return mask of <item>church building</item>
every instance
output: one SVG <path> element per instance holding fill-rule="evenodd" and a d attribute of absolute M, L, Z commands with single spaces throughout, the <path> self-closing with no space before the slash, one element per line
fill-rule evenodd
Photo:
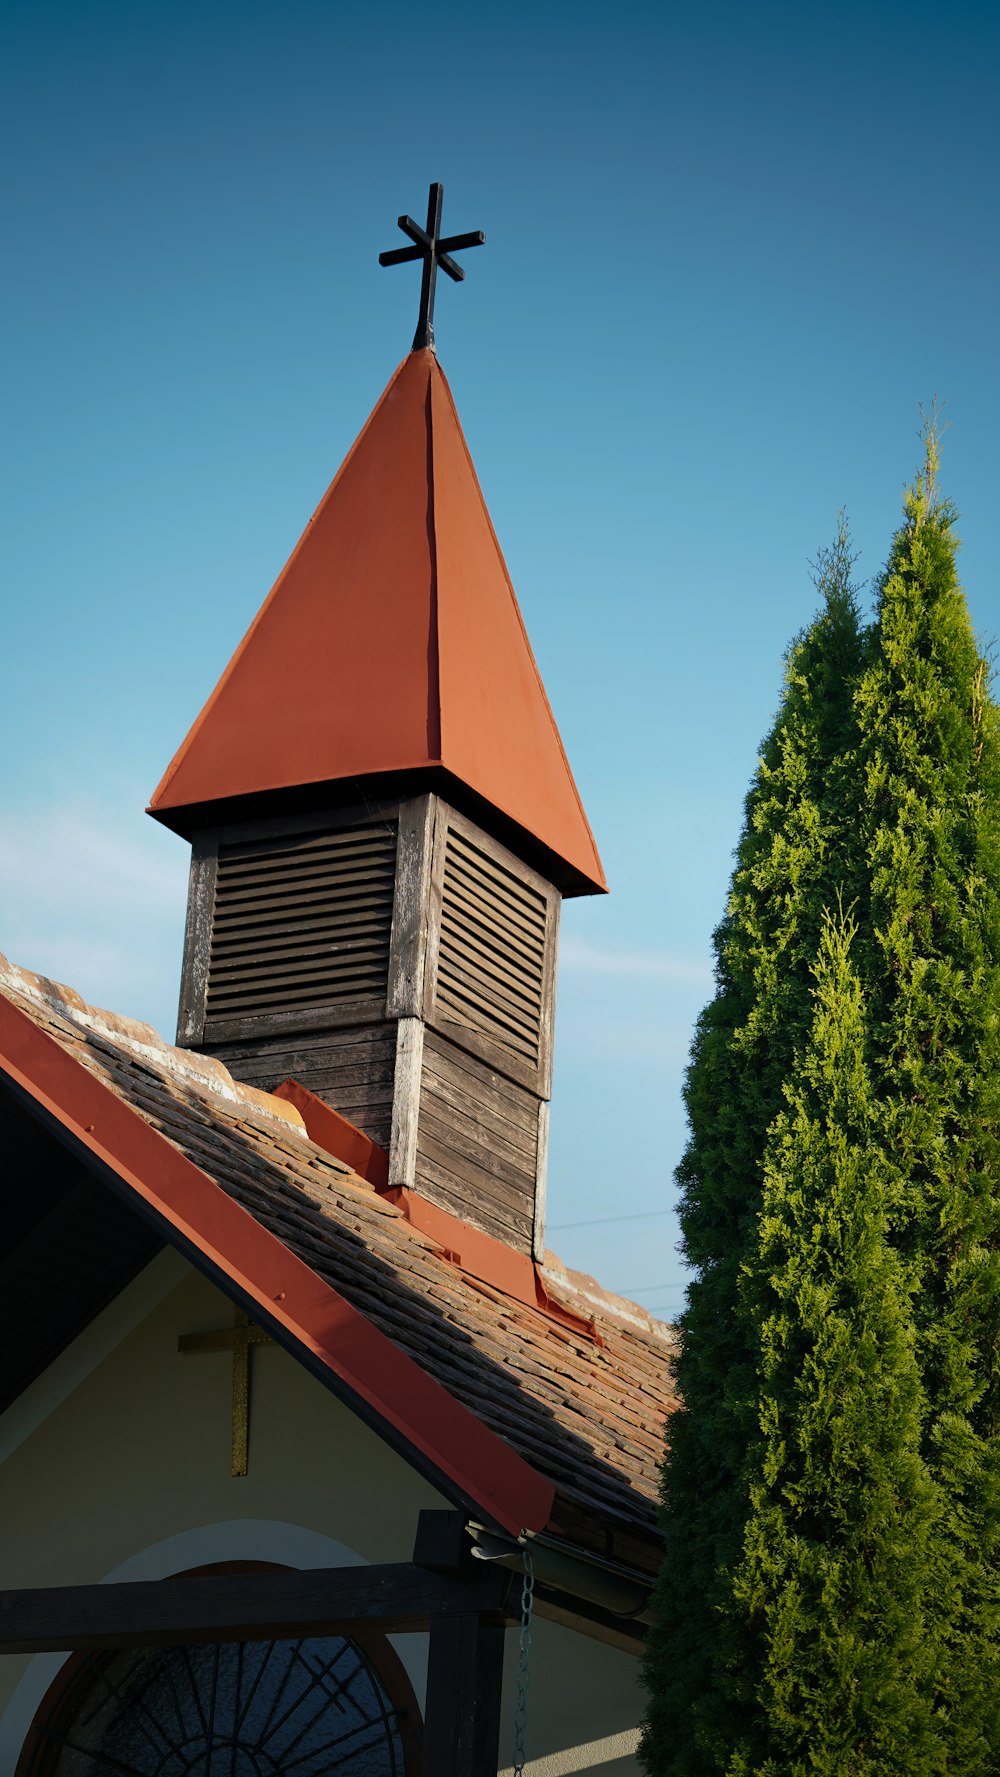
<path fill-rule="evenodd" d="M 0 1138 L 4 1157 L 0 1314 L 0 1777 L 477 1777 L 635 1774 L 642 1697 L 636 1678 L 660 1551 L 655 1509 L 665 1420 L 673 1404 L 670 1328 L 560 1264 L 545 1244 L 545 1182 L 560 901 L 606 888 L 601 866 L 433 341 L 434 279 L 482 235 L 441 236 L 441 187 L 432 186 L 426 228 L 401 217 L 409 243 L 382 263 L 419 262 L 423 281 L 417 335 L 153 796 L 148 811 L 191 847 L 177 1042 L 84 1002 L 69 988 L 0 959 Z"/>

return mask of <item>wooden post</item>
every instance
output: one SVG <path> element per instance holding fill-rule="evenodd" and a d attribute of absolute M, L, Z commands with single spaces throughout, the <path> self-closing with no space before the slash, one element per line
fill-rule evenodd
<path fill-rule="evenodd" d="M 504 1639 L 503 1627 L 485 1622 L 481 1614 L 434 1618 L 431 1627 L 421 1777 L 496 1777 L 498 1766 Z"/>

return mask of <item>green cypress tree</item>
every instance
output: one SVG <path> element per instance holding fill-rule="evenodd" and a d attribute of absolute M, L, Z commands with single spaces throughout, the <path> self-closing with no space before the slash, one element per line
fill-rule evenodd
<path fill-rule="evenodd" d="M 717 1769 L 735 1777 L 911 1777 L 947 1771 L 941 1724 L 933 1704 L 939 1650 L 926 1618 L 925 1601 L 941 1514 L 939 1496 L 921 1455 L 924 1401 L 915 1347 L 912 1264 L 892 1243 L 901 1192 L 898 1169 L 886 1153 L 880 1110 L 870 1079 L 862 989 L 849 953 L 856 926 L 839 915 L 825 920 L 816 967 L 812 1029 L 786 1088 L 787 1105 L 769 1131 L 759 1225 L 743 1267 L 742 1317 L 758 1348 L 757 1431 L 746 1449 L 747 1504 L 741 1556 L 733 1570 L 716 1631 L 726 1670 L 728 1698 L 713 1735 Z"/>
<path fill-rule="evenodd" d="M 698 1271 L 682 1326 L 679 1412 L 664 1477 L 666 1557 L 645 1673 L 651 1692 L 643 1757 L 655 1776 L 907 1772 L 967 1777 L 1000 1772 L 1000 722 L 956 576 L 953 510 L 937 494 L 938 437 L 930 426 L 925 467 L 911 491 L 883 580 L 866 665 L 845 663 L 832 720 L 822 726 L 814 698 L 775 731 L 797 793 L 768 797 L 772 750 L 751 793 L 727 917 L 718 936 L 718 995 L 699 1024 L 687 1086 L 691 1141 L 680 1171 L 686 1252 Z M 842 922 L 829 922 L 840 895 L 857 910 L 852 965 Z M 813 862 L 781 874 L 813 832 Z M 801 715 L 812 715 L 813 746 L 802 748 Z M 760 949 L 771 919 L 772 970 Z M 803 751 L 816 763 L 812 778 L 798 767 Z"/>
<path fill-rule="evenodd" d="M 678 1381 L 683 1406 L 671 1421 L 670 1462 L 665 1478 L 667 1552 L 658 1589 L 658 1622 L 651 1634 L 645 1669 L 650 1701 L 644 1755 L 651 1771 L 694 1777 L 718 1768 L 701 1743 L 701 1730 L 716 1718 L 720 1683 L 717 1611 L 726 1591 L 722 1576 L 738 1559 L 745 1516 L 744 1464 L 747 1441 L 753 1434 L 757 1354 L 738 1313 L 740 1269 L 760 1213 L 766 1133 L 784 1104 L 784 1085 L 811 1019 L 812 966 L 817 953 L 824 909 L 852 879 L 850 835 L 857 822 L 840 784 L 840 763 L 853 732 L 851 699 L 863 648 L 846 526 L 842 519 L 834 547 L 820 557 L 817 585 L 824 601 L 819 615 L 789 651 L 783 700 L 751 786 L 726 915 L 715 935 L 717 993 L 699 1022 L 685 1088 L 691 1137 L 679 1174 L 685 1253 L 697 1272 L 682 1321 Z"/>
<path fill-rule="evenodd" d="M 988 693 L 989 671 L 975 641 L 957 574 L 953 507 L 938 494 L 939 435 L 933 421 L 926 434 L 926 462 L 907 500 L 879 596 L 877 657 L 862 680 L 857 701 L 864 782 L 863 819 L 870 877 L 870 919 L 866 937 L 871 1023 L 884 1107 L 886 1152 L 894 1157 L 904 1195 L 897 1238 L 919 1277 L 916 1305 L 918 1356 L 928 1401 L 923 1453 L 949 1505 L 936 1552 L 934 1633 L 943 1647 L 934 1700 L 947 1732 L 950 1772 L 976 1774 L 1000 1771 L 1000 716 Z"/>

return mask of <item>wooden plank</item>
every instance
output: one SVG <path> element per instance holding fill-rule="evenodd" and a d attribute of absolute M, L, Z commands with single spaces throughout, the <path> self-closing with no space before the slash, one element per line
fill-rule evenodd
<path fill-rule="evenodd" d="M 533 1256 L 540 1261 L 544 1258 L 545 1251 L 548 1145 L 550 1121 L 550 1106 L 548 1100 L 540 1100 L 538 1106 L 538 1117 L 532 1246 Z"/>
<path fill-rule="evenodd" d="M 389 901 L 391 897 L 394 874 L 391 866 L 371 863 L 340 872 L 301 878 L 293 876 L 286 882 L 245 889 L 220 881 L 217 895 L 218 915 L 231 923 L 239 915 L 332 899 L 338 891 L 353 892 L 370 887 Z"/>
<path fill-rule="evenodd" d="M 497 1626 L 511 1620 L 507 1604 L 510 1591 L 498 1570 L 449 1576 L 405 1564 L 302 1570 L 277 1569 L 262 1573 L 196 1575 L 180 1579 L 0 1591 L 0 1653 L 35 1653 L 125 1647 L 210 1644 L 345 1634 L 362 1627 L 388 1634 L 426 1631 L 441 1620 L 484 1616 Z"/>
<path fill-rule="evenodd" d="M 276 978 L 294 980 L 310 972 L 314 974 L 331 968 L 342 974 L 364 964 L 384 964 L 388 955 L 387 933 L 384 938 L 363 932 L 331 946 L 310 945 L 296 955 L 265 952 L 261 957 L 248 950 L 242 956 L 231 954 L 213 967 L 213 983 L 233 983 L 245 977 L 261 979 L 272 973 Z"/>
<path fill-rule="evenodd" d="M 554 893 L 558 894 L 550 879 L 526 862 L 522 856 L 500 842 L 490 833 L 456 808 L 445 803 L 449 826 L 452 830 L 501 866 L 510 874 L 545 898 Z"/>
<path fill-rule="evenodd" d="M 429 1023 L 436 1000 L 443 901 L 443 885 L 449 810 L 446 804 L 435 797 L 432 812 L 431 856 L 428 898 L 428 921 L 422 1010 L 425 1021 Z"/>
<path fill-rule="evenodd" d="M 452 809 L 449 823 L 457 848 L 473 860 L 476 868 L 482 868 L 502 886 L 530 907 L 538 901 L 545 902 L 552 891 L 552 884 L 484 830 Z"/>
<path fill-rule="evenodd" d="M 304 952 L 345 937 L 372 935 L 388 940 L 391 928 L 391 913 L 389 909 L 374 904 L 306 917 L 301 920 L 283 920 L 271 923 L 257 921 L 214 936 L 212 948 L 217 967 L 231 955 L 250 954 L 280 954 L 283 950 Z"/>
<path fill-rule="evenodd" d="M 389 825 L 398 812 L 398 804 L 394 799 L 383 802 L 371 802 L 328 805 L 311 810 L 230 823 L 224 828 L 227 847 L 235 847 L 264 839 L 305 836 L 315 834 L 322 838 L 327 834 L 344 828 Z"/>
<path fill-rule="evenodd" d="M 511 934 L 500 934 L 496 928 L 478 917 L 449 892 L 447 907 L 447 925 L 453 934 L 479 951 L 488 951 L 495 962 L 504 972 L 521 976 L 529 983 L 537 983 L 543 968 L 543 945 L 524 946 Z"/>
<path fill-rule="evenodd" d="M 532 1166 L 536 1149 L 537 1125 L 535 1111 L 537 1097 L 526 1089 L 514 1088 L 521 1093 L 521 1103 L 512 1108 L 508 1096 L 492 1089 L 489 1071 L 483 1068 L 484 1080 L 480 1083 L 470 1074 L 456 1068 L 442 1068 L 429 1054 L 425 1037 L 424 1071 L 427 1090 L 443 1104 L 448 1116 L 476 1122 L 480 1119 L 512 1148 L 532 1157 Z"/>
<path fill-rule="evenodd" d="M 454 1151 L 448 1143 L 434 1139 L 423 1126 L 418 1138 L 417 1177 L 429 1194 L 439 1187 L 447 1191 L 453 1200 L 466 1206 L 459 1214 L 478 1210 L 504 1222 L 521 1233 L 530 1247 L 533 1207 L 533 1194 L 475 1167 L 471 1161 Z"/>
<path fill-rule="evenodd" d="M 539 995 L 542 971 L 540 967 L 532 974 L 507 964 L 497 953 L 478 941 L 474 935 L 456 926 L 452 918 L 447 918 L 442 937 L 442 946 L 451 958 L 453 966 L 459 970 L 466 969 L 489 984 L 491 989 L 531 1023 L 537 1025 L 539 1014 Z"/>
<path fill-rule="evenodd" d="M 457 990 L 450 976 L 439 983 L 437 1014 L 442 1023 L 446 1021 L 465 1032 L 481 1037 L 500 1054 L 510 1054 L 534 1066 L 537 1056 L 537 1042 L 484 1006 L 477 1005 L 467 994 Z"/>
<path fill-rule="evenodd" d="M 442 972 L 441 930 L 444 917 L 445 865 L 450 830 L 467 834 L 473 844 L 479 844 L 480 830 L 467 822 L 445 803 L 439 801 L 435 817 L 430 904 L 430 926 L 424 997 L 424 1017 L 427 1025 L 507 1079 L 536 1092 L 539 1085 L 539 1058 L 532 1044 L 525 1043 L 519 1048 L 510 1040 L 503 1042 L 499 1031 L 478 1027 L 467 1007 L 437 1003 Z M 483 846 L 497 854 L 508 867 L 520 868 L 520 862 L 482 833 Z M 525 865 L 525 879 L 540 886 L 540 893 L 548 892 L 551 906 L 558 901 L 557 891 Z"/>
<path fill-rule="evenodd" d="M 445 879 L 449 895 L 458 898 L 472 915 L 495 928 L 499 935 L 513 936 L 526 946 L 541 950 L 544 943 L 544 919 L 529 919 L 521 914 L 519 910 L 501 902 L 490 885 L 467 870 L 453 865 L 453 855 L 449 853 L 446 860 Z"/>
<path fill-rule="evenodd" d="M 526 1139 L 523 1132 L 514 1129 L 475 1103 L 444 1087 L 429 1074 L 425 1066 L 421 1100 L 429 1113 L 440 1127 L 454 1127 L 472 1132 L 477 1144 L 511 1163 L 520 1176 L 535 1178 L 537 1155 L 537 1122 L 534 1140 Z"/>
<path fill-rule="evenodd" d="M 340 1081 L 347 1087 L 364 1084 L 382 1086 L 391 1090 L 395 1068 L 394 1047 L 381 1042 L 372 1045 L 367 1052 L 352 1047 L 344 1052 L 333 1048 L 304 1053 L 300 1059 L 299 1074 L 309 1073 L 317 1077 L 321 1074 L 330 1079 Z M 386 1033 L 386 1025 L 373 1027 L 381 1037 Z M 388 1027 L 395 1039 L 395 1027 Z"/>
<path fill-rule="evenodd" d="M 553 883 L 455 811 L 449 811 L 451 829 L 508 874 L 534 889 L 544 902 L 546 935 L 541 996 L 542 1012 L 542 1028 L 537 1071 L 534 1078 L 515 1065 L 511 1070 L 512 1077 L 537 1087 L 543 1097 L 549 1097 L 551 1092 L 556 965 L 561 896 Z M 473 1046 L 476 1053 L 484 1053 L 483 1049 Z"/>
<path fill-rule="evenodd" d="M 286 980 L 293 987 L 301 977 L 303 986 L 308 985 L 309 975 L 320 981 L 329 980 L 335 986 L 343 979 L 350 981 L 353 975 L 359 977 L 359 991 L 372 991 L 363 985 L 365 977 L 375 976 L 377 985 L 383 986 L 387 960 L 387 945 L 374 945 L 361 949 L 353 947 L 344 951 L 319 951 L 288 966 L 274 965 L 266 958 L 254 964 L 252 956 L 245 959 L 229 958 L 223 971 L 213 970 L 209 983 L 208 1000 L 239 985 L 245 977 L 249 988 L 257 981 L 263 991 L 272 991 L 275 983 L 279 988 Z"/>
<path fill-rule="evenodd" d="M 215 829 L 200 829 L 193 835 L 176 1040 L 182 1046 L 189 1046 L 201 1040 L 204 1025 L 217 865 L 217 834 Z"/>
<path fill-rule="evenodd" d="M 284 1079 L 294 1078 L 341 1113 L 382 1146 L 389 1146 L 395 1058 L 396 1027 L 383 1024 L 340 1032 L 328 1032 L 302 1047 L 279 1042 L 220 1046 L 214 1051 L 242 1081 L 271 1089 Z"/>
<path fill-rule="evenodd" d="M 514 1201 L 525 1201 L 530 1205 L 534 1198 L 535 1165 L 518 1166 L 519 1157 L 510 1150 L 505 1154 L 485 1145 L 476 1126 L 464 1126 L 447 1117 L 442 1118 L 424 1094 L 420 1109 L 420 1148 L 429 1154 L 432 1146 L 451 1157 L 446 1162 L 460 1177 L 467 1166 L 474 1169 L 469 1179 L 485 1189 L 507 1186 L 506 1194 Z"/>
<path fill-rule="evenodd" d="M 529 1042 L 533 1053 L 537 1043 L 539 1009 L 516 997 L 472 959 L 456 953 L 446 932 L 441 934 L 442 961 L 439 966 L 438 997 L 446 989 L 473 1006 L 481 1004 L 484 1014 Z"/>
<path fill-rule="evenodd" d="M 526 1167 L 535 1167 L 537 1148 L 537 1118 L 530 1115 L 535 1111 L 537 1100 L 525 1092 L 526 1105 L 530 1107 L 527 1125 L 512 1122 L 496 1104 L 477 1097 L 463 1087 L 462 1080 L 469 1076 L 445 1077 L 431 1065 L 425 1043 L 424 1070 L 424 1092 L 438 1107 L 438 1115 L 477 1125 L 509 1149 L 523 1155 Z"/>
<path fill-rule="evenodd" d="M 300 842 L 293 839 L 268 845 L 234 848 L 223 842 L 220 848 L 221 864 L 226 875 L 245 877 L 259 873 L 265 876 L 273 871 L 287 872 L 293 868 L 319 867 L 330 860 L 341 860 L 356 856 L 370 856 L 380 852 L 393 853 L 394 828 L 383 829 L 353 829 L 338 835 L 324 835 Z"/>
<path fill-rule="evenodd" d="M 553 889 L 550 907 L 547 945 L 540 993 L 541 1015 L 539 1038 L 538 1073 L 538 1084 L 541 1096 L 546 1100 L 551 1098 L 558 949 L 562 901 L 557 892 Z"/>
<path fill-rule="evenodd" d="M 346 1026 L 364 1023 L 385 1024 L 385 1003 L 383 994 L 371 994 L 360 998 L 317 1006 L 305 1005 L 289 1011 L 270 1011 L 259 1016 L 228 1016 L 207 1022 L 201 1045 L 216 1054 L 219 1044 L 260 1041 L 267 1037 L 287 1038 L 289 1034 L 310 1029 L 321 1029 L 338 1024 Z"/>
<path fill-rule="evenodd" d="M 440 983 L 437 992 L 437 1016 L 441 1025 L 450 1025 L 453 1032 L 467 1032 L 468 1039 L 477 1038 L 481 1054 L 496 1052 L 496 1056 L 509 1056 L 535 1069 L 538 1045 L 474 1008 L 462 994 L 453 992 L 453 985 L 449 979 Z"/>
<path fill-rule="evenodd" d="M 468 1080 L 467 1088 L 478 1096 L 488 1095 L 488 1102 L 497 1102 L 497 1111 L 503 1107 L 503 1114 L 513 1121 L 524 1121 L 524 1128 L 535 1128 L 535 1093 L 526 1093 L 522 1087 L 491 1064 L 449 1040 L 438 1031 L 427 1031 L 426 1042 L 431 1066 L 445 1078 L 455 1074 L 456 1084 L 462 1084 L 462 1075 Z"/>
<path fill-rule="evenodd" d="M 542 1089 L 539 1065 L 511 1047 L 501 1044 L 494 1035 L 489 1035 L 466 1022 L 460 1022 L 446 1006 L 435 1007 L 432 1018 L 427 1021 L 439 1035 L 480 1061 L 492 1071 L 538 1096 Z"/>
<path fill-rule="evenodd" d="M 318 1056 L 330 1056 L 332 1063 L 339 1067 L 367 1067 L 374 1051 L 384 1057 L 390 1080 L 394 1064 L 396 1040 L 395 1024 L 382 1023 L 296 1034 L 283 1044 L 276 1040 L 216 1045 L 213 1052 L 221 1059 L 251 1066 L 258 1060 L 274 1061 L 285 1068 L 285 1076 L 297 1074 L 301 1068 L 314 1066 Z"/>
<path fill-rule="evenodd" d="M 504 1642 L 504 1626 L 486 1622 L 478 1615 L 435 1618 L 430 1631 L 421 1772 L 423 1777 L 495 1777 L 498 1770 Z"/>
<path fill-rule="evenodd" d="M 258 887 L 274 887 L 291 881 L 315 879 L 321 881 L 346 875 L 353 869 L 363 867 L 382 868 L 393 863 L 395 845 L 390 841 L 360 839 L 350 844 L 335 844 L 318 848 L 297 848 L 276 852 L 257 852 L 235 858 L 220 848 L 220 877 L 232 891 L 246 891 Z"/>
<path fill-rule="evenodd" d="M 380 892 L 367 890 L 346 897 L 332 905 L 328 897 L 316 896 L 307 899 L 299 906 L 290 905 L 284 910 L 255 913 L 228 920 L 223 914 L 216 923 L 212 943 L 237 941 L 244 930 L 252 932 L 272 930 L 279 934 L 313 927 L 320 928 L 343 917 L 392 917 L 389 899 Z"/>
<path fill-rule="evenodd" d="M 422 1008 L 430 910 L 431 864 L 435 798 L 425 795 L 403 805 L 400 812 L 386 1010 L 394 1017 L 418 1016 Z"/>
<path fill-rule="evenodd" d="M 353 970 L 326 974 L 313 984 L 298 983 L 293 996 L 287 987 L 267 983 L 262 987 L 249 984 L 230 989 L 223 985 L 216 989 L 210 987 L 206 1020 L 212 1021 L 224 1016 L 253 1017 L 279 1011 L 294 1012 L 318 1002 L 334 1007 L 341 998 L 353 1002 L 360 996 L 378 993 L 385 979 L 380 970 L 365 965 Z"/>
<path fill-rule="evenodd" d="M 233 950 L 216 961 L 212 976 L 224 980 L 249 969 L 256 969 L 259 973 L 285 971 L 300 973 L 305 966 L 320 967 L 330 960 L 347 961 L 368 955 L 369 959 L 387 958 L 388 934 L 363 931 L 346 936 L 341 932 L 336 940 L 309 938 L 305 943 L 294 943 L 286 939 L 268 948 L 249 944 L 239 951 Z"/>
<path fill-rule="evenodd" d="M 318 1067 L 308 1071 L 309 1078 L 301 1078 L 301 1084 L 328 1100 L 337 1108 L 343 1107 L 346 1112 L 350 1104 L 368 1103 L 381 1109 L 391 1108 L 393 1093 L 393 1080 L 391 1072 L 387 1075 L 380 1071 L 377 1076 L 358 1076 Z"/>
<path fill-rule="evenodd" d="M 530 1255 L 531 1241 L 531 1220 L 526 1217 L 519 1218 L 499 1213 L 496 1206 L 482 1200 L 470 1202 L 467 1191 L 460 1183 L 450 1179 L 443 1169 L 436 1168 L 433 1174 L 423 1173 L 418 1156 L 417 1188 L 429 1201 L 511 1247 L 516 1251 Z"/>
<path fill-rule="evenodd" d="M 389 1187 L 412 1188 L 415 1178 L 421 1091 L 424 1027 L 422 1020 L 414 1016 L 399 1019 L 397 1030 L 397 1043 L 394 1076 L 392 1121 L 389 1154 Z"/>

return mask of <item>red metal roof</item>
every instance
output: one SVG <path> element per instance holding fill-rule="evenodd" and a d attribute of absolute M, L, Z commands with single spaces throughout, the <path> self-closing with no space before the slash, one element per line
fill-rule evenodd
<path fill-rule="evenodd" d="M 183 811 L 232 798 L 399 771 L 444 768 L 567 864 L 578 891 L 599 893 L 606 886 L 600 859 L 556 728 L 447 382 L 432 350 L 414 351 L 398 368 L 266 601 L 152 797 L 150 812 L 176 826 Z"/>

